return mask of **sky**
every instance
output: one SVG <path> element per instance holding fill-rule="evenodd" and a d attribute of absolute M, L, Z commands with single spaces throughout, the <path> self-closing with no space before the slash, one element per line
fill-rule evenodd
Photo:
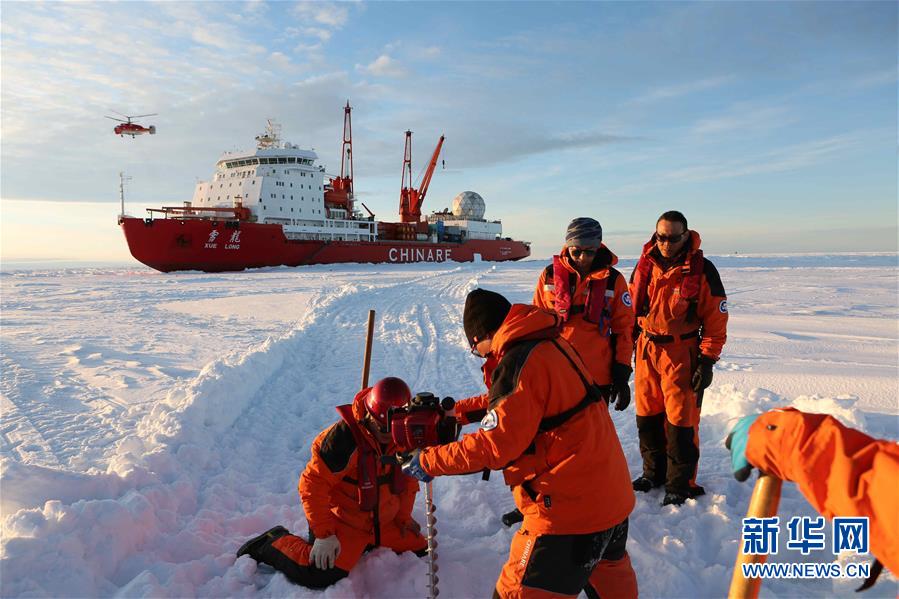
<path fill-rule="evenodd" d="M 190 200 L 197 180 L 208 180 L 222 151 L 252 148 L 268 117 L 281 122 L 284 139 L 316 151 L 329 172 L 338 173 L 344 102 L 352 103 L 356 192 L 381 220 L 396 220 L 405 130 L 413 130 L 413 170 L 418 174 L 443 133 L 445 167 L 435 172 L 423 211 L 447 208 L 456 194 L 470 189 L 485 197 L 488 218 L 503 220 L 505 235 L 533 242 L 533 256 L 548 256 L 562 245 L 566 223 L 577 216 L 593 216 L 603 224 L 606 244 L 621 256 L 637 255 L 661 211 L 682 210 L 710 253 L 897 251 L 897 5 L 893 2 L 508 3 L 470 2 L 277 3 L 257 2 L 2 2 L 0 33 L 0 260 L 131 260 L 117 223 L 119 172 L 127 173 L 126 212 Z M 126 114 L 159 113 L 141 122 L 157 125 L 158 135 L 124 139 L 112 134 L 114 111 Z"/>

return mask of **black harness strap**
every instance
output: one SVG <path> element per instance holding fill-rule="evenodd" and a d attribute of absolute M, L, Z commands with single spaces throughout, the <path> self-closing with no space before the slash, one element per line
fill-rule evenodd
<path fill-rule="evenodd" d="M 389 484 L 392 482 L 393 475 L 392 471 L 378 476 L 376 481 L 378 485 L 382 485 Z M 353 478 L 349 476 L 344 476 L 342 479 L 343 481 L 354 485 L 358 484 L 358 480 Z"/>
<path fill-rule="evenodd" d="M 571 408 L 552 416 L 543 418 L 538 427 L 539 432 L 546 432 L 561 426 L 577 414 L 602 399 L 602 387 L 588 381 L 577 364 L 565 350 L 560 346 L 556 340 L 551 341 L 566 358 L 577 373 L 586 390 L 585 395 L 579 403 Z"/>

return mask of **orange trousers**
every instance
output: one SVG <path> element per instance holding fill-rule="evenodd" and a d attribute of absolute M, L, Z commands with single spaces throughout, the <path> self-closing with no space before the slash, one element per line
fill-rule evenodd
<path fill-rule="evenodd" d="M 512 539 L 509 558 L 499 575 L 494 596 L 503 599 L 544 599 L 564 597 L 576 597 L 582 590 L 592 599 L 635 599 L 639 597 L 636 576 L 625 548 L 627 537 L 627 521 L 612 529 L 591 535 L 543 535 L 527 533 L 525 523 Z M 605 545 L 599 559 L 586 557 L 586 561 L 572 560 L 572 556 L 582 556 L 598 543 Z M 585 570 L 591 563 L 595 564 L 591 570 Z"/>
<path fill-rule="evenodd" d="M 644 476 L 658 484 L 665 483 L 667 491 L 691 495 L 696 489 L 695 480 L 699 457 L 699 441 L 698 432 L 701 408 L 701 396 L 692 390 L 692 377 L 698 365 L 699 340 L 695 338 L 683 340 L 677 339 L 664 343 L 653 342 L 640 335 L 636 348 L 635 389 L 635 405 L 641 452 L 644 464 Z"/>
<path fill-rule="evenodd" d="M 334 567 L 348 572 L 355 566 L 367 548 L 375 542 L 373 533 L 367 533 L 339 522 L 337 529 L 337 536 L 340 543 L 340 551 Z M 422 535 L 409 532 L 402 534 L 400 529 L 394 522 L 381 527 L 380 545 L 396 552 L 413 551 L 421 551 L 427 548 L 427 541 Z M 305 566 L 310 566 L 310 554 L 312 546 L 303 538 L 292 535 L 285 535 L 274 542 L 272 546 L 298 565 Z"/>

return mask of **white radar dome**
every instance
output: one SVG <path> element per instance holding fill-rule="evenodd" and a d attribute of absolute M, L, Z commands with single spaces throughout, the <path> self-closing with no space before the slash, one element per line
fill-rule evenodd
<path fill-rule="evenodd" d="M 478 193 L 471 191 L 464 191 L 456 196 L 453 201 L 452 208 L 452 213 L 457 217 L 464 219 L 480 220 L 483 219 L 485 211 L 485 203 L 482 197 Z"/>

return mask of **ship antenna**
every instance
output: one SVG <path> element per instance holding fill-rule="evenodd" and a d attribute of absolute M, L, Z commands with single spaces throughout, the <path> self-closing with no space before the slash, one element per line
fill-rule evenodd
<path fill-rule="evenodd" d="M 119 173 L 120 181 L 120 192 L 121 212 L 120 216 L 123 217 L 125 216 L 124 203 L 124 187 L 125 181 L 131 180 L 132 177 L 124 175 L 124 171 Z"/>

